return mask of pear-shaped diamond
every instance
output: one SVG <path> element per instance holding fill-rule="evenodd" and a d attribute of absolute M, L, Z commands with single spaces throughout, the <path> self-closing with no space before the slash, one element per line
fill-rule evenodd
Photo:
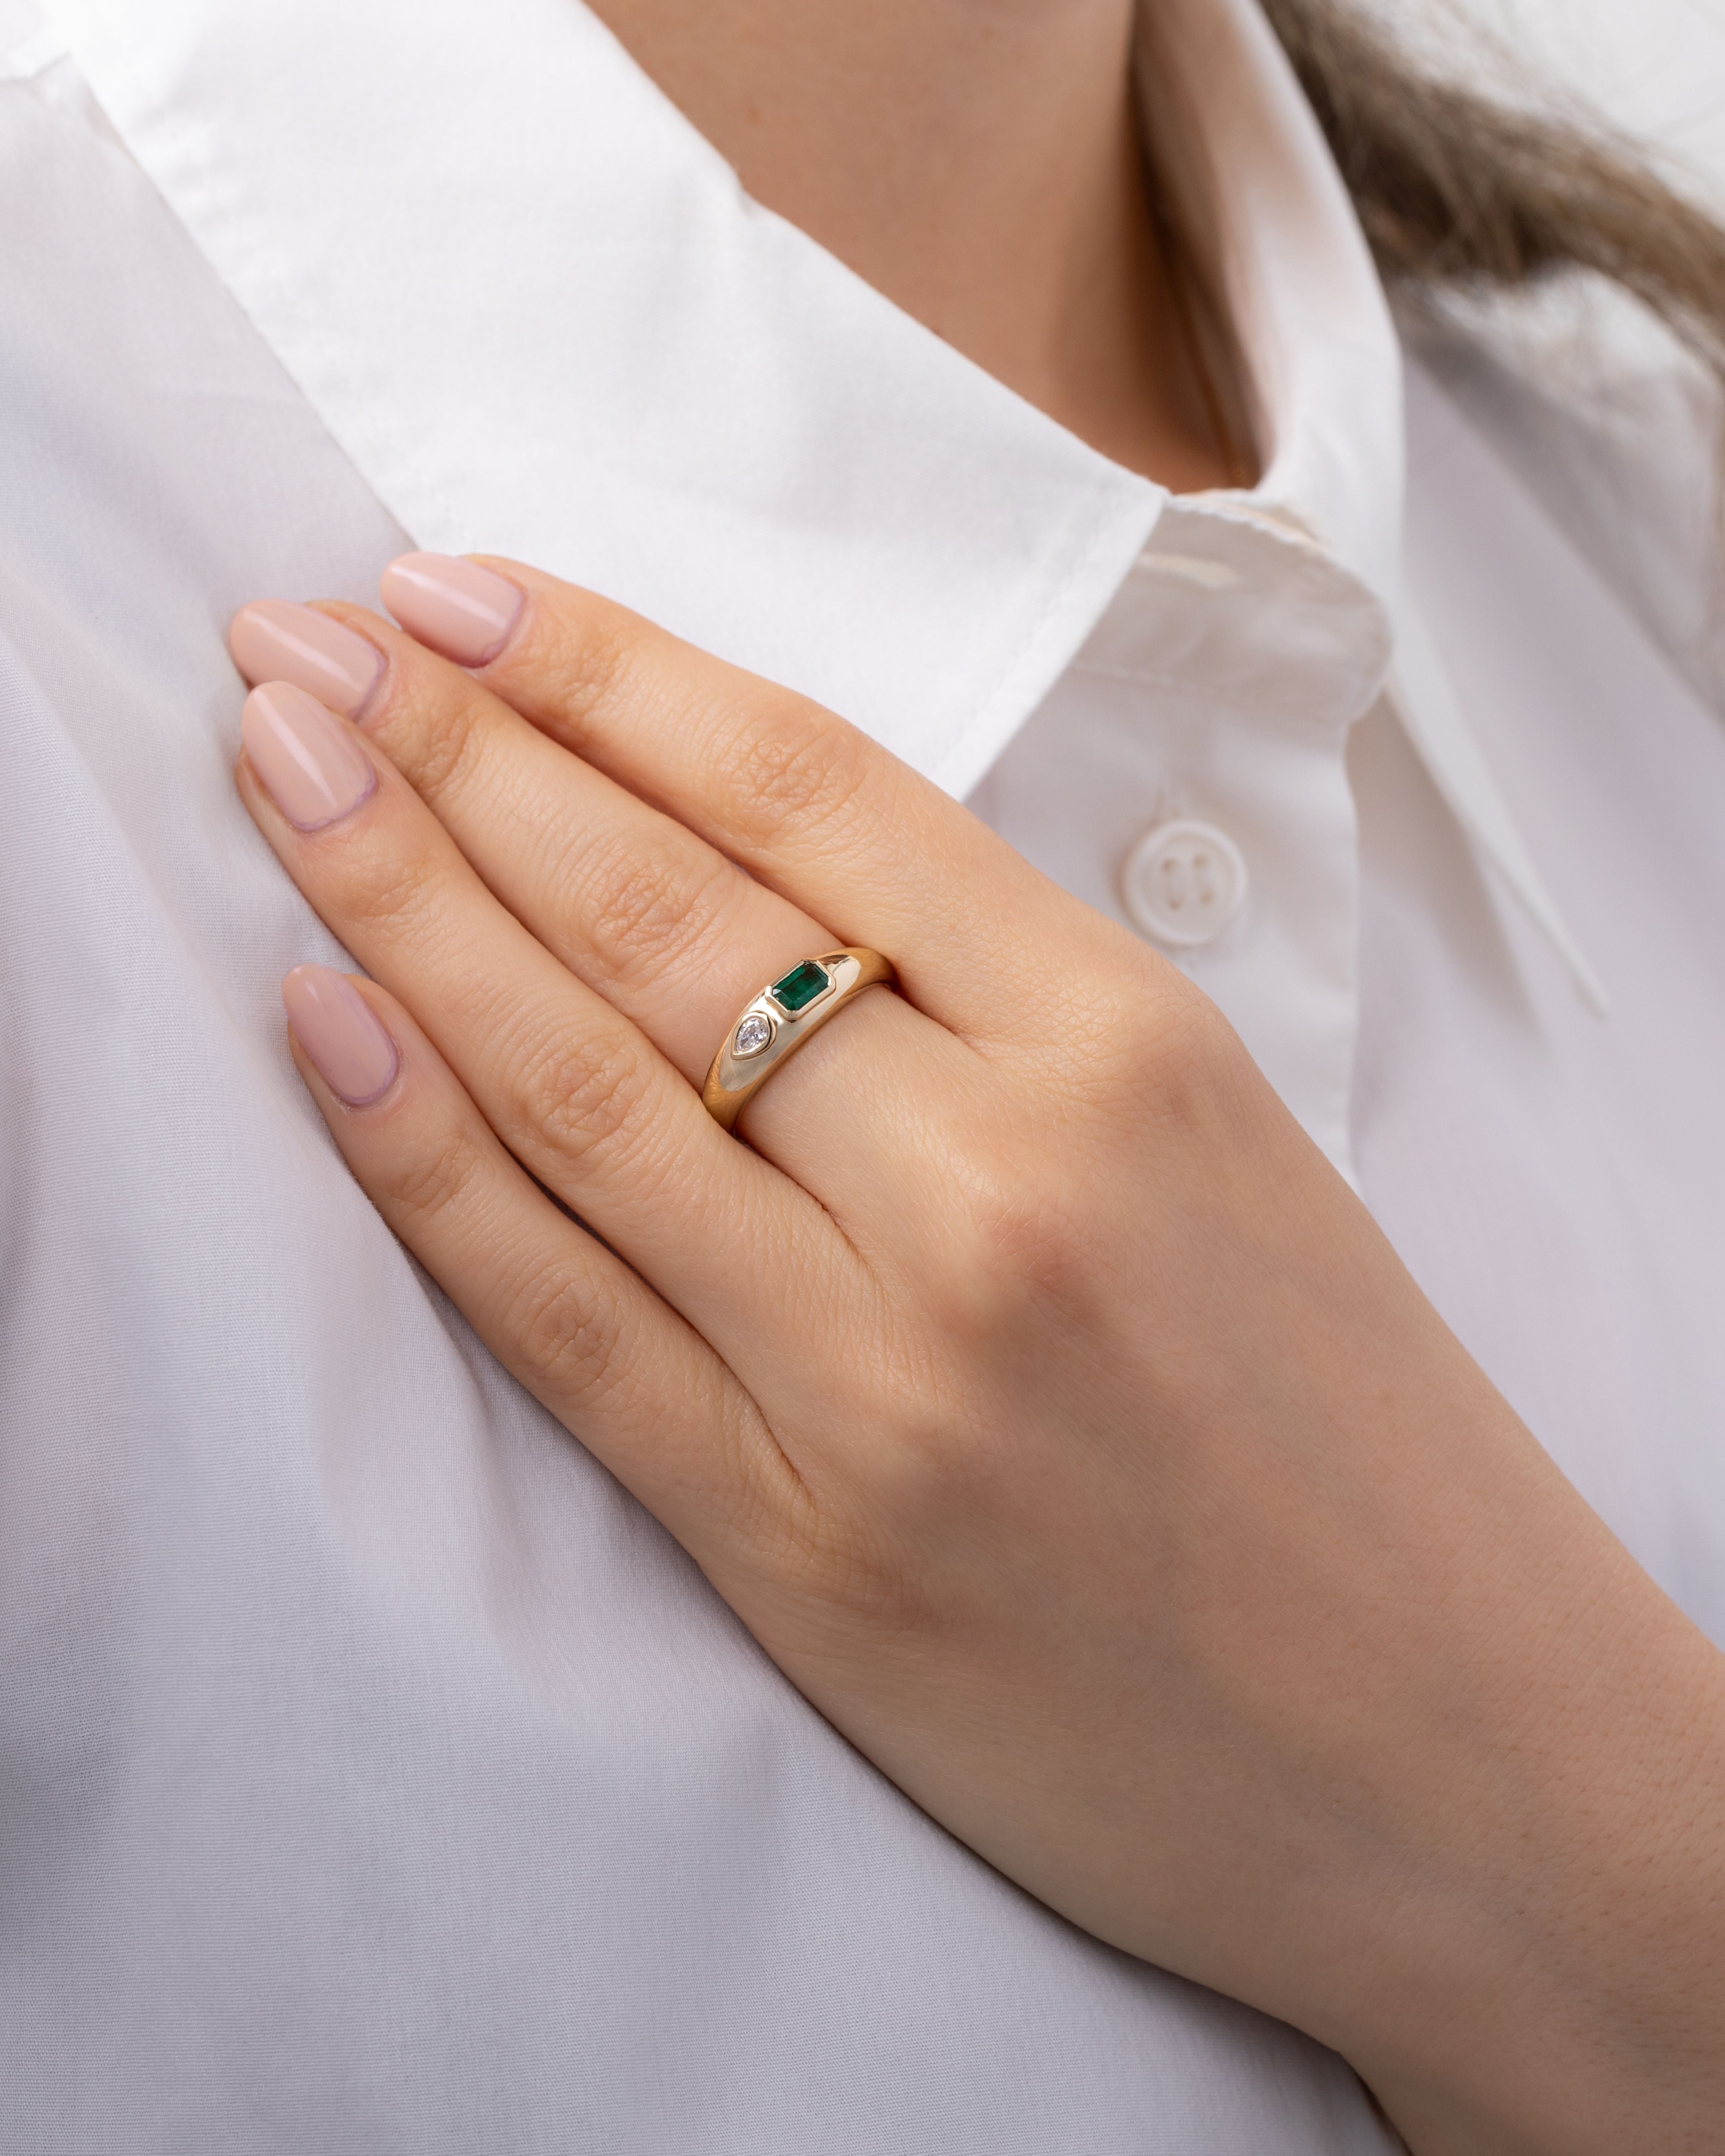
<path fill-rule="evenodd" d="M 761 1013 L 751 1013 L 744 1017 L 737 1028 L 733 1041 L 733 1050 L 740 1059 L 757 1055 L 768 1045 L 773 1036 L 774 1028 L 771 1020 Z"/>

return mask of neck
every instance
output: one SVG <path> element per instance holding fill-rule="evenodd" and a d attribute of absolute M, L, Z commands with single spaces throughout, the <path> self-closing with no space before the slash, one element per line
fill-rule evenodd
<path fill-rule="evenodd" d="M 590 0 L 634 56 L 736 169 L 752 197 L 786 218 L 957 349 L 1107 455 L 1180 491 L 1227 484 L 1229 474 L 1146 199 L 1131 82 L 1132 0 Z"/>

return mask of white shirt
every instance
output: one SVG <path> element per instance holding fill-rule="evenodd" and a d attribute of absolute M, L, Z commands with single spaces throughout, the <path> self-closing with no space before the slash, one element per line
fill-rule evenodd
<path fill-rule="evenodd" d="M 497 1368 L 397 1246 L 349 1178 L 284 1054 L 277 983 L 292 963 L 338 955 L 239 810 L 230 783 L 240 692 L 220 640 L 229 610 L 256 595 L 374 594 L 377 569 L 403 545 L 501 548 L 592 583 L 849 713 L 975 805 L 1068 887 L 1124 918 L 1120 870 L 1147 831 L 1196 819 L 1238 849 L 1245 897 L 1219 934 L 1178 952 L 1371 1205 L 1440 1308 L 1593 1503 L 1696 1619 L 1725 1640 L 1725 1168 L 1722 677 L 1704 434 L 1716 409 L 1672 359 L 1578 387 L 1483 325 L 1409 377 L 1404 517 L 1399 348 L 1334 168 L 1250 0 L 1182 0 L 1185 72 L 1224 191 L 1226 285 L 1255 381 L 1267 474 L 1252 495 L 1170 500 L 1028 408 L 766 212 L 573 0 L 0 1 L 0 2146 L 61 2152 L 601 2152 L 940 2156 L 1380 2156 L 1387 2143 L 1341 2062 L 1266 2019 L 1092 1943 L 1015 1892 L 918 1814 L 806 1708 L 657 1527 Z"/>

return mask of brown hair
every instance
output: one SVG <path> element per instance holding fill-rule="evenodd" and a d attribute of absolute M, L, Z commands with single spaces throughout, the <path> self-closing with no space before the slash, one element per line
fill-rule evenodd
<path fill-rule="evenodd" d="M 1668 185 L 1630 142 L 1558 112 L 1530 112 L 1450 79 L 1412 57 L 1358 9 L 1358 0 L 1261 0 L 1327 135 L 1388 284 L 1417 292 L 1521 287 L 1571 268 L 1597 271 L 1634 292 L 1715 370 L 1725 377 L 1725 226 Z"/>

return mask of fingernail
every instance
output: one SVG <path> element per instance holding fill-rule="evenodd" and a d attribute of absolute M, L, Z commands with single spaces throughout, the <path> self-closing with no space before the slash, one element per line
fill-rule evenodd
<path fill-rule="evenodd" d="M 520 587 L 466 559 L 422 552 L 400 557 L 384 570 L 379 584 L 384 604 L 405 629 L 434 650 L 465 667 L 483 666 L 499 654 L 513 630 L 526 600 Z"/>
<path fill-rule="evenodd" d="M 386 670 L 384 654 L 366 639 L 308 607 L 268 599 L 247 605 L 234 616 L 228 632 L 229 649 L 242 674 L 251 682 L 286 680 L 308 691 L 331 710 L 349 719 L 357 718 Z"/>
<path fill-rule="evenodd" d="M 242 714 L 242 740 L 252 767 L 281 814 L 301 832 L 316 831 L 348 814 L 374 792 L 376 771 L 345 726 L 311 696 L 288 682 L 271 682 L 254 690 L 247 699 Z"/>
<path fill-rule="evenodd" d="M 360 1106 L 377 1100 L 392 1085 L 399 1068 L 399 1056 L 393 1041 L 365 999 L 343 975 L 322 965 L 306 963 L 290 970 L 282 983 L 282 995 L 290 1029 L 327 1085 L 349 1106 Z"/>

